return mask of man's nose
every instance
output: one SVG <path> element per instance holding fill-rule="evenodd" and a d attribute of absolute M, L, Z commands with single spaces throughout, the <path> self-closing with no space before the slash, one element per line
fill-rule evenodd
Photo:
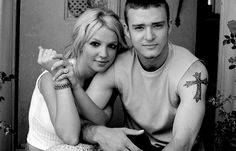
<path fill-rule="evenodd" d="M 155 37 L 155 35 L 152 29 L 150 28 L 152 27 L 149 27 L 146 29 L 145 38 L 147 41 L 152 41 Z"/>

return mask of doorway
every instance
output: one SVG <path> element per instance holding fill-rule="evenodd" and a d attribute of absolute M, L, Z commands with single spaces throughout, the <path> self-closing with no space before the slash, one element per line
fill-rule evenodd
<path fill-rule="evenodd" d="M 208 0 L 199 0 L 198 2 L 197 25 L 196 46 L 196 50 L 195 55 L 204 62 L 205 65 L 208 71 L 209 76 L 209 80 L 207 92 L 206 97 L 206 101 L 210 98 L 214 96 L 215 96 L 216 92 L 217 78 L 218 56 L 219 29 L 220 15 L 213 12 L 213 5 L 209 4 Z M 210 104 L 206 103 L 206 112 L 201 131 L 201 133 L 206 151 L 211 151 L 215 149 L 213 147 L 214 143 L 214 136 L 215 108 Z"/>

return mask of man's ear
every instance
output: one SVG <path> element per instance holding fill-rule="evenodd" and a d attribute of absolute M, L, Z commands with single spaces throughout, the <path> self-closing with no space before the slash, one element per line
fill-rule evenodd
<path fill-rule="evenodd" d="M 169 29 L 168 30 L 168 34 L 170 34 L 172 30 L 173 22 L 171 18 L 168 23 Z"/>
<path fill-rule="evenodd" d="M 130 34 L 129 29 L 126 23 L 123 22 L 124 31 L 126 36 L 130 39 Z"/>

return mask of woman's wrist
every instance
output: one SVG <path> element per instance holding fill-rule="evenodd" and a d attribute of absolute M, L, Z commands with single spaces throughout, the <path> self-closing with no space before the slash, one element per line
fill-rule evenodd
<path fill-rule="evenodd" d="M 80 83 L 78 81 L 76 84 L 72 84 L 72 90 L 74 91 L 79 90 L 79 92 L 82 88 Z"/>
<path fill-rule="evenodd" d="M 59 90 L 69 88 L 73 87 L 72 86 L 69 80 L 65 79 L 61 81 L 55 81 L 54 84 L 54 88 L 55 90 Z"/>

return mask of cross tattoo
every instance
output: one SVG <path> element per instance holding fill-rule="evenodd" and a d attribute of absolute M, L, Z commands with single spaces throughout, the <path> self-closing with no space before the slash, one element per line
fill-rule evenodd
<path fill-rule="evenodd" d="M 207 85 L 208 83 L 207 78 L 206 78 L 202 80 L 201 79 L 201 73 L 194 72 L 196 73 L 193 75 L 196 79 L 195 81 L 188 81 L 183 85 L 186 86 L 188 89 L 188 87 L 196 84 L 197 85 L 197 89 L 196 93 L 194 97 L 194 100 L 195 98 L 197 103 L 200 99 L 201 101 L 201 84 L 203 84 Z"/>

